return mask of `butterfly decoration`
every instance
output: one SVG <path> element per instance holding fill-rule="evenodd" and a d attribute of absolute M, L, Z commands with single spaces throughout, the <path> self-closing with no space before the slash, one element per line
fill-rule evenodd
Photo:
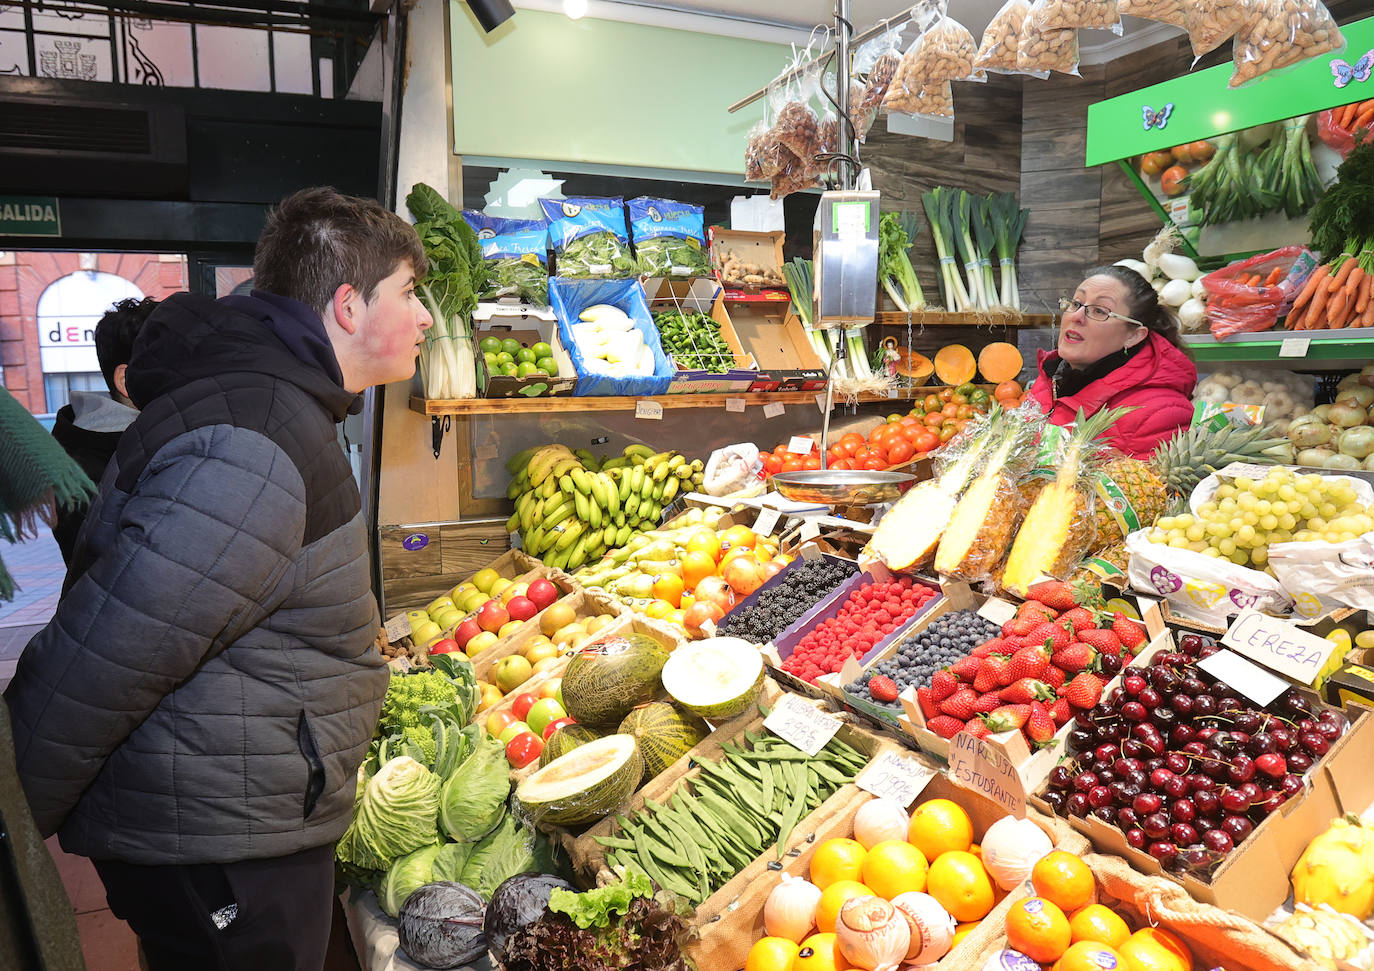
<path fill-rule="evenodd" d="M 1330 63 L 1331 70 L 1335 87 L 1343 88 L 1353 81 L 1363 83 L 1369 79 L 1374 68 L 1374 50 L 1369 50 L 1352 65 L 1341 59 L 1333 59 Z"/>
<path fill-rule="evenodd" d="M 1174 107 L 1174 103 L 1167 103 L 1162 110 L 1156 111 L 1148 105 L 1142 106 L 1143 128 L 1147 131 L 1152 128 L 1165 129 Z"/>

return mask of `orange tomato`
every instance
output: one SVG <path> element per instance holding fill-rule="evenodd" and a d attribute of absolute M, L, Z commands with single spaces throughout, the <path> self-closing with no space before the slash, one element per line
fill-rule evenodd
<path fill-rule="evenodd" d="M 861 468 L 865 470 L 879 471 L 886 470 L 888 463 L 884 459 L 876 456 L 871 456 L 863 461 Z"/>
<path fill-rule="evenodd" d="M 998 383 L 994 391 L 994 396 L 998 398 L 1018 396 L 1022 393 L 1022 386 L 1015 380 Z"/>
<path fill-rule="evenodd" d="M 828 464 L 832 464 L 848 456 L 846 454 L 840 446 L 836 445 L 831 445 L 826 454 Z"/>
<path fill-rule="evenodd" d="M 939 392 L 937 396 L 942 403 L 947 403 L 951 401 L 955 393 L 955 389 L 946 387 Z"/>
<path fill-rule="evenodd" d="M 943 403 L 939 397 L 935 394 L 928 394 L 923 402 L 924 409 L 927 413 L 937 411 L 941 408 Z"/>
<path fill-rule="evenodd" d="M 766 473 L 772 475 L 782 471 L 782 460 L 770 453 L 765 452 L 760 455 L 762 464 Z"/>
<path fill-rule="evenodd" d="M 803 461 L 802 457 L 791 453 L 787 458 L 783 460 L 782 467 L 783 472 L 801 471 Z"/>
<path fill-rule="evenodd" d="M 1181 165 L 1174 165 L 1165 170 L 1161 176 L 1161 187 L 1166 196 L 1177 196 L 1184 191 L 1183 181 L 1188 178 L 1188 171 Z"/>
<path fill-rule="evenodd" d="M 856 448 L 864 442 L 864 437 L 860 434 L 856 432 L 849 432 L 841 437 L 840 442 L 847 445 L 851 445 Z"/>
<path fill-rule="evenodd" d="M 929 428 L 934 429 L 938 429 L 946 418 L 939 409 L 937 409 L 928 414 L 924 420 L 925 425 Z"/>
<path fill-rule="evenodd" d="M 821 466 L 821 461 L 818 455 L 813 454 L 805 457 L 802 462 L 802 470 L 810 471 L 815 470 L 820 470 Z"/>
<path fill-rule="evenodd" d="M 679 608 L 685 586 L 683 577 L 672 572 L 663 572 L 656 577 L 653 584 L 653 594 L 655 598 L 666 602 L 674 609 Z"/>
<path fill-rule="evenodd" d="M 831 463 L 829 467 L 836 470 L 851 470 L 854 468 L 853 461 L 848 458 L 843 458 Z"/>
<path fill-rule="evenodd" d="M 950 419 L 958 417 L 959 405 L 955 403 L 951 402 L 944 405 L 940 413 L 943 418 Z"/>

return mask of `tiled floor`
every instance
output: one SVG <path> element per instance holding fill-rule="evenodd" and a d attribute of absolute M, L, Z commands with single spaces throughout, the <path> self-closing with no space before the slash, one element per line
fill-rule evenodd
<path fill-rule="evenodd" d="M 46 528 L 40 526 L 39 537 L 14 545 L 0 544 L 0 557 L 16 583 L 17 590 L 13 601 L 0 604 L 0 627 L 22 626 L 46 623 L 55 609 L 66 571 L 58 546 Z"/>

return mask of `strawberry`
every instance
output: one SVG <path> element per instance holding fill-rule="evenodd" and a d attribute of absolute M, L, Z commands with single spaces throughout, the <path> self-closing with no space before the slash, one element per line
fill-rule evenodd
<path fill-rule="evenodd" d="M 1038 604 L 1026 603 L 1012 622 L 1012 634 L 1020 636 L 1026 636 L 1039 625 L 1052 622 L 1057 614 Z M 1028 610 L 1027 607 L 1035 608 Z"/>
<path fill-rule="evenodd" d="M 974 715 L 979 694 L 969 688 L 960 688 L 957 692 L 939 704 L 941 713 L 958 719 L 962 722 L 967 720 Z"/>
<path fill-rule="evenodd" d="M 1051 663 L 1069 673 L 1075 673 L 1093 668 L 1096 663 L 1098 655 L 1096 650 L 1089 644 L 1082 642 L 1075 642 L 1062 650 L 1054 653 Z"/>
<path fill-rule="evenodd" d="M 1023 678 L 1040 679 L 1050 664 L 1051 655 L 1048 649 L 1042 645 L 1029 645 L 1022 648 L 1012 657 L 1009 667 L 1009 678 L 1003 682 L 1004 686 Z"/>
<path fill-rule="evenodd" d="M 896 683 L 891 678 L 884 676 L 877 676 L 870 679 L 868 689 L 871 697 L 876 701 L 885 703 L 896 701 L 899 693 L 899 689 Z"/>
<path fill-rule="evenodd" d="M 973 689 L 981 694 L 1001 686 L 998 682 L 998 665 L 994 665 L 992 658 L 987 658 L 980 668 L 972 684 Z"/>
<path fill-rule="evenodd" d="M 991 690 L 1004 687 L 1018 678 L 1013 673 L 1013 658 L 1006 655 L 994 655 L 985 662 L 983 671 L 992 673 L 993 681 L 986 690 Z"/>
<path fill-rule="evenodd" d="M 1056 726 L 1061 727 L 1069 722 L 1074 716 L 1073 710 L 1067 699 L 1059 698 L 1050 706 L 1050 712 Z"/>
<path fill-rule="evenodd" d="M 1056 723 L 1051 713 L 1045 706 L 1038 703 L 1031 703 L 1030 708 L 1030 713 L 1024 727 L 1027 737 L 1038 746 L 1043 746 L 1051 741 L 1056 731 Z"/>
<path fill-rule="evenodd" d="M 1026 634 L 1026 643 L 1046 645 L 1052 651 L 1056 651 L 1066 646 L 1073 641 L 1068 631 L 1054 623 L 1048 622 L 1037 626 Z"/>
<path fill-rule="evenodd" d="M 1144 628 L 1138 623 L 1130 619 L 1123 613 L 1119 611 L 1113 614 L 1111 629 L 1119 638 L 1123 646 L 1131 651 L 1136 652 L 1148 642 L 1148 637 Z"/>
<path fill-rule="evenodd" d="M 1000 700 L 1012 704 L 1028 704 L 1034 700 L 1047 700 L 1054 696 L 1054 690 L 1042 681 L 1029 678 L 1024 678 L 1003 689 L 999 693 Z"/>
<path fill-rule="evenodd" d="M 968 684 L 972 683 L 983 663 L 983 659 L 968 657 L 961 660 L 950 666 L 949 670 L 962 681 Z"/>
<path fill-rule="evenodd" d="M 929 689 L 935 702 L 941 702 L 957 691 L 960 685 L 958 680 L 953 673 L 948 670 L 943 669 L 933 673 Z"/>
<path fill-rule="evenodd" d="M 925 718 L 928 720 L 937 716 L 940 714 L 938 702 L 934 700 L 931 687 L 919 687 L 916 692 L 917 702 Z"/>
<path fill-rule="evenodd" d="M 1007 704 L 999 707 L 982 720 L 993 734 L 1020 728 L 1026 724 L 1032 710 L 1030 704 Z"/>
<path fill-rule="evenodd" d="M 1063 626 L 1073 632 L 1089 629 L 1096 627 L 1096 617 L 1092 610 L 1082 606 L 1076 606 L 1063 614 L 1056 620 L 1056 624 Z"/>
<path fill-rule="evenodd" d="M 975 705 L 975 715 L 990 713 L 1001 705 L 1002 703 L 997 691 L 989 691 L 980 695 Z"/>
<path fill-rule="evenodd" d="M 1108 654 L 1116 656 L 1121 655 L 1122 643 L 1117 633 L 1111 630 L 1101 629 L 1080 630 L 1077 635 L 1078 640 L 1091 646 L 1097 650 L 1099 654 Z"/>
<path fill-rule="evenodd" d="M 1076 675 L 1065 687 L 1064 696 L 1074 708 L 1089 709 L 1097 705 L 1102 696 L 1104 683 L 1100 678 L 1093 674 L 1085 671 Z"/>
<path fill-rule="evenodd" d="M 979 718 L 974 718 L 969 721 L 962 730 L 974 738 L 985 738 L 992 734 L 984 722 Z"/>
<path fill-rule="evenodd" d="M 947 739 L 952 738 L 965 728 L 965 723 L 957 718 L 944 715 L 940 715 L 927 721 L 927 728 L 942 738 Z"/>
<path fill-rule="evenodd" d="M 1027 591 L 1028 599 L 1036 601 L 1061 611 L 1074 607 L 1077 602 L 1073 585 L 1063 581 L 1053 580 L 1032 584 Z"/>
<path fill-rule="evenodd" d="M 1068 678 L 1067 673 L 1062 669 L 1052 664 L 1048 666 L 1041 679 L 1055 689 L 1061 688 Z"/>
<path fill-rule="evenodd" d="M 986 658 L 994 654 L 1003 653 L 1010 653 L 1005 648 L 1007 639 L 996 637 L 978 646 L 969 653 L 971 657 Z"/>
<path fill-rule="evenodd" d="M 1016 617 L 1003 623 L 1000 628 L 1002 637 L 1007 637 L 1014 636 L 1015 632 L 1014 628 L 1018 622 L 1019 618 Z"/>

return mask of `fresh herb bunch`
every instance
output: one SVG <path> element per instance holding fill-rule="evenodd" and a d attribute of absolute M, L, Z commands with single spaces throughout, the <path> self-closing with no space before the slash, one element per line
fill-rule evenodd
<path fill-rule="evenodd" d="M 585 234 L 569 242 L 558 255 L 557 275 L 564 277 L 603 278 L 632 277 L 638 273 L 638 264 L 625 248 L 617 235 L 609 230 Z"/>
<path fill-rule="evenodd" d="M 695 309 L 683 309 L 657 313 L 653 315 L 664 351 L 671 356 L 676 367 L 682 370 L 703 370 L 712 373 L 724 373 L 734 366 L 734 355 L 720 331 L 720 324 L 711 317 Z"/>
<path fill-rule="evenodd" d="M 536 260 L 512 256 L 485 261 L 487 286 L 483 293 L 484 297 L 518 296 L 522 301 L 539 306 L 548 306 L 548 270 Z"/>
<path fill-rule="evenodd" d="M 921 287 L 908 253 L 919 227 L 913 213 L 886 212 L 881 215 L 879 226 L 880 239 L 879 248 L 879 277 L 885 290 L 901 312 L 922 308 L 925 302 Z"/>
<path fill-rule="evenodd" d="M 706 277 L 711 275 L 711 266 L 709 256 L 699 242 L 674 236 L 666 235 L 651 238 L 636 242 L 639 272 L 645 275 L 659 277 Z"/>
<path fill-rule="evenodd" d="M 1345 251 L 1349 243 L 1374 240 L 1374 143 L 1365 143 L 1355 147 L 1337 169 L 1337 180 L 1310 211 L 1310 230 L 1313 247 L 1329 259 Z"/>

